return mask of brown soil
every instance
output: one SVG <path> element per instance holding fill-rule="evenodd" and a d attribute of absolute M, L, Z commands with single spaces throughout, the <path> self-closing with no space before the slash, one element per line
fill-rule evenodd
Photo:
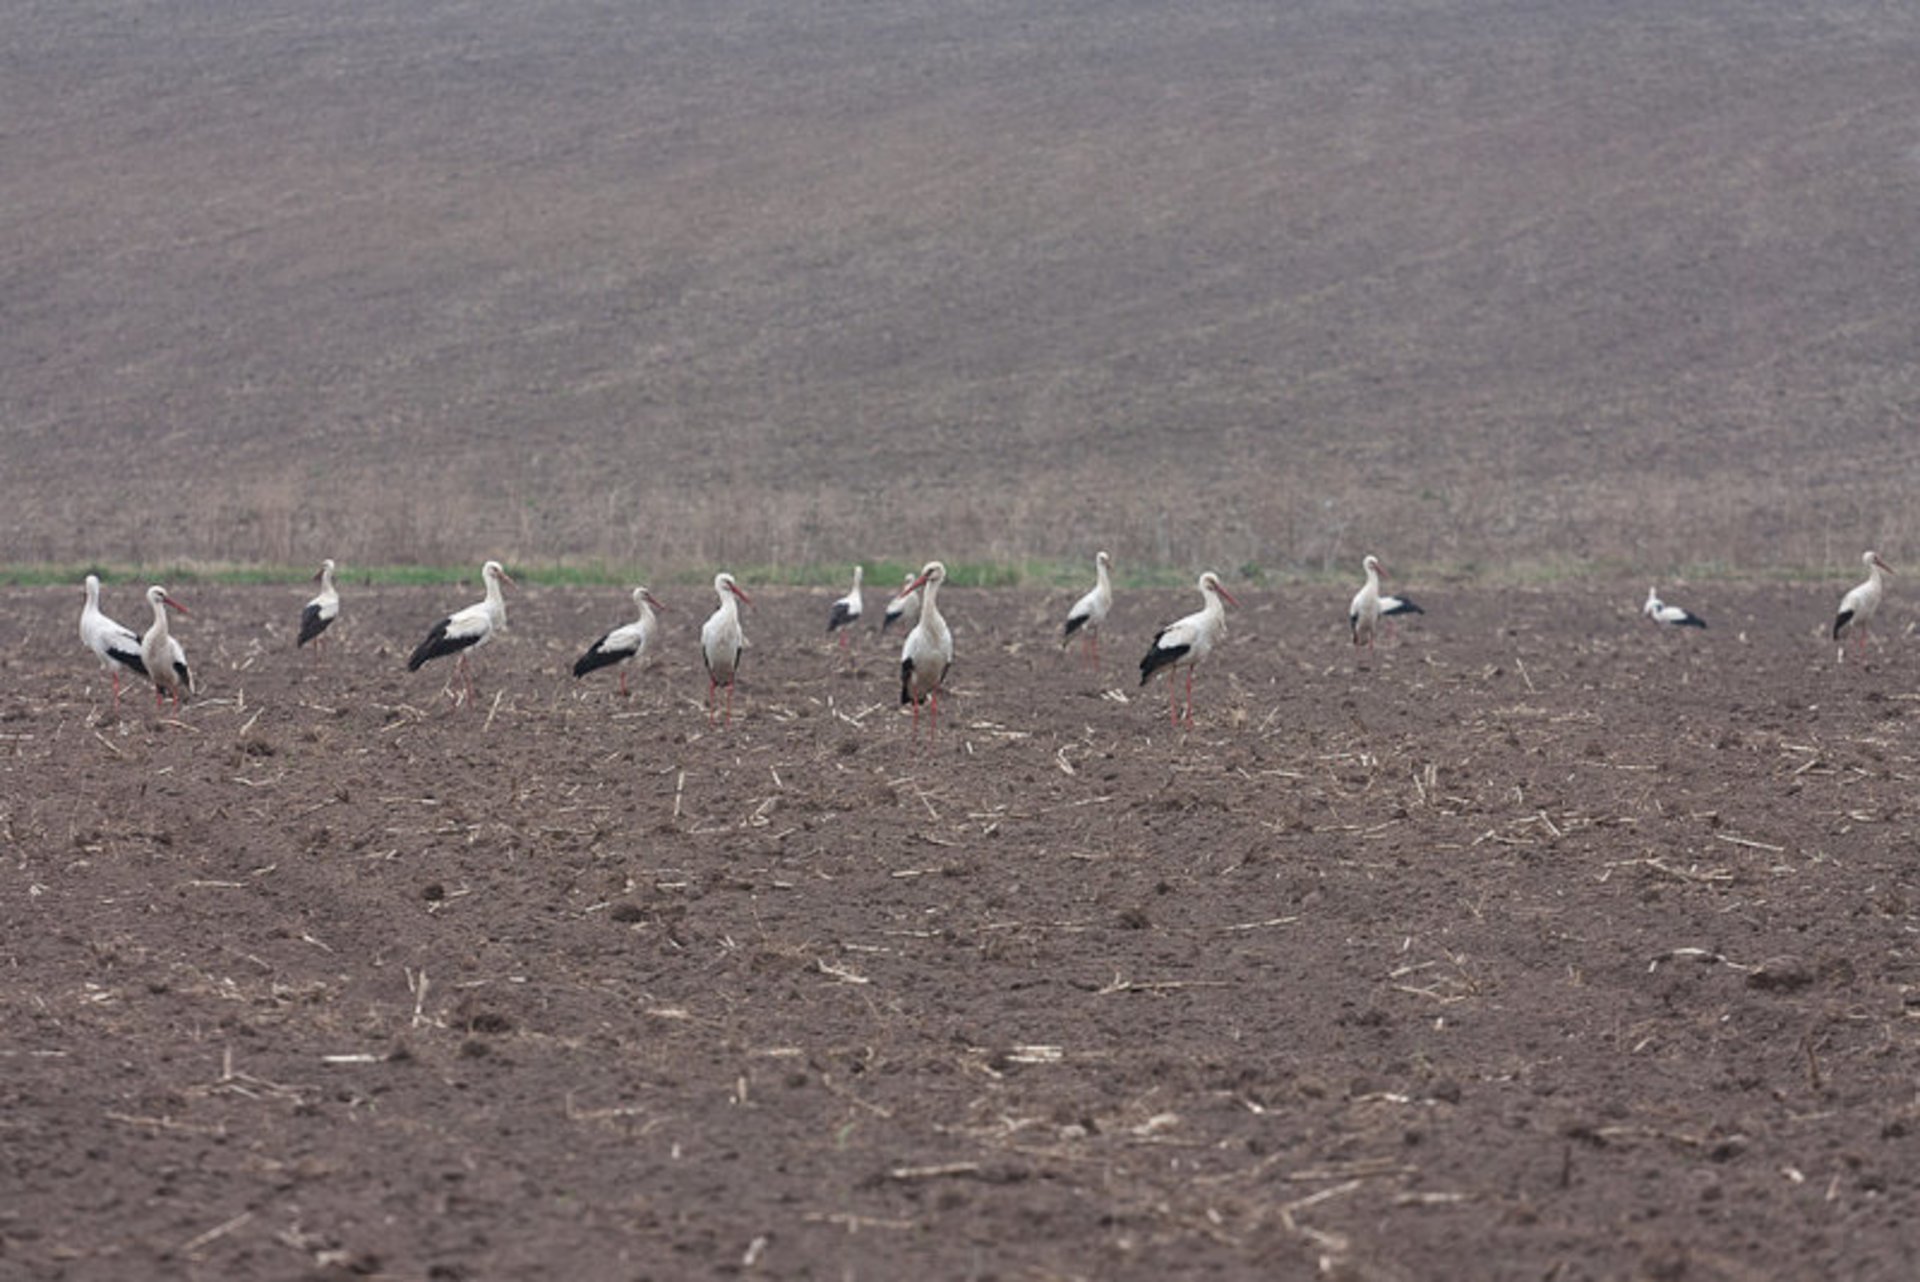
<path fill-rule="evenodd" d="M 1196 728 L 1170 732 L 1159 688 L 1137 691 L 1131 667 L 1154 621 L 1190 607 L 1189 593 L 1123 596 L 1097 680 L 1053 644 L 1069 594 L 948 592 L 960 657 L 939 742 L 916 753 L 894 701 L 893 647 L 866 638 L 853 667 L 818 634 L 832 592 L 760 592 L 737 723 L 709 731 L 692 637 L 709 599 L 683 589 L 632 700 L 564 673 L 577 649 L 624 613 L 624 593 L 528 588 L 512 598 L 513 632 L 479 655 L 477 704 L 451 709 L 437 673 L 402 670 L 409 643 L 465 590 L 355 592 L 324 660 L 292 652 L 293 589 L 201 588 L 178 632 L 202 670 L 204 697 L 175 717 L 136 693 L 119 714 L 72 633 L 78 589 L 9 591 L 0 629 L 0 1273 L 10 1278 L 1160 1278 L 1907 1278 L 1919 1247 L 1920 1105 L 1916 1105 L 1915 693 L 1905 637 L 1842 667 L 1819 636 L 1835 587 L 1703 588 L 1683 600 L 1713 623 L 1706 634 L 1657 635 L 1635 620 L 1636 583 L 1613 592 L 1427 593 L 1430 613 L 1365 662 L 1342 639 L 1344 592 L 1246 593 L 1229 643 L 1198 676 Z M 113 585 L 108 607 L 134 618 L 131 590 Z"/>

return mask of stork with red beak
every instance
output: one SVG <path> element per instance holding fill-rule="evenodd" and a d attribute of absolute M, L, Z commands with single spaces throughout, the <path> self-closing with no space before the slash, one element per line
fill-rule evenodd
<path fill-rule="evenodd" d="M 620 669 L 620 694 L 629 695 L 627 676 L 628 667 L 643 654 L 656 628 L 657 621 L 654 611 L 667 609 L 644 585 L 633 589 L 632 598 L 639 615 L 634 621 L 609 630 L 593 643 L 573 665 L 573 675 L 577 678 L 604 667 L 618 665 Z"/>
<path fill-rule="evenodd" d="M 177 709 L 195 690 L 183 647 L 170 633 L 166 611 L 170 608 L 185 614 L 191 613 L 160 585 L 152 585 L 145 594 L 154 614 L 154 621 L 142 639 L 141 656 L 156 691 L 156 707 L 162 706 L 169 695 Z"/>
<path fill-rule="evenodd" d="M 936 560 L 927 563 L 919 574 L 902 589 L 899 595 L 904 598 L 917 591 L 921 593 L 919 620 L 908 635 L 902 651 L 900 703 L 913 707 L 914 730 L 917 735 L 920 704 L 925 701 L 930 706 L 929 740 L 936 734 L 940 688 L 953 662 L 954 651 L 952 633 L 937 606 L 937 592 L 947 575 L 944 564 Z"/>
<path fill-rule="evenodd" d="M 411 654 L 407 664 L 408 671 L 416 671 L 429 661 L 450 655 L 457 656 L 457 673 L 463 680 L 466 700 L 471 701 L 473 689 L 468 658 L 469 651 L 487 643 L 507 626 L 502 584 L 514 583 L 499 562 L 490 560 L 481 567 L 485 590 L 485 598 L 438 621 Z"/>
<path fill-rule="evenodd" d="M 1187 669 L 1185 720 L 1192 724 L 1192 686 L 1193 670 L 1225 635 L 1225 604 L 1240 605 L 1222 585 L 1217 575 L 1210 571 L 1201 575 L 1197 585 L 1205 601 L 1202 609 L 1161 628 L 1139 666 L 1142 686 L 1161 668 L 1170 668 L 1168 681 L 1170 717 L 1175 725 L 1179 723 L 1172 671 L 1182 667 Z"/>
<path fill-rule="evenodd" d="M 319 650 L 318 639 L 339 615 L 340 599 L 334 583 L 335 563 L 332 559 L 325 559 L 314 579 L 321 584 L 320 592 L 306 604 L 302 613 L 296 648 L 316 641 L 316 654 Z"/>
<path fill-rule="evenodd" d="M 740 659 L 748 644 L 740 624 L 738 609 L 740 603 L 751 605 L 751 600 L 739 587 L 731 574 L 722 572 L 715 577 L 713 585 L 719 600 L 718 609 L 706 620 L 701 633 L 702 653 L 710 684 L 707 700 L 709 725 L 715 720 L 718 687 L 726 686 L 725 721 L 730 725 L 732 700 Z"/>
<path fill-rule="evenodd" d="M 97 576 L 90 574 L 85 577 L 86 600 L 80 617 L 79 630 L 83 644 L 93 651 L 104 669 L 111 674 L 115 708 L 119 705 L 122 670 L 147 678 L 148 672 L 142 654 L 142 638 L 130 629 L 105 615 L 99 608 L 100 582 Z"/>
<path fill-rule="evenodd" d="M 1870 624 L 1881 605 L 1885 591 L 1883 575 L 1895 573 L 1874 550 L 1863 553 L 1862 560 L 1870 573 L 1867 581 L 1853 588 L 1843 597 L 1832 626 L 1832 639 L 1838 643 L 1844 632 L 1850 631 L 1856 636 L 1856 647 L 1864 645 Z M 1845 648 L 1839 648 L 1839 661 L 1844 661 Z"/>

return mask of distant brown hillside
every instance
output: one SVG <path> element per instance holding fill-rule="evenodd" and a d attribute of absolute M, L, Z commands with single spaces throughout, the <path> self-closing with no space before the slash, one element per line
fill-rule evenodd
<path fill-rule="evenodd" d="M 1375 550 L 1406 563 L 1602 560 L 1626 566 L 1852 564 L 1861 547 L 1914 544 L 1920 278 L 1920 23 L 1880 0 L 1674 0 L 953 3 L 937 0 L 624 5 L 538 0 L 498 6 L 197 0 L 172 5 L 32 5 L 0 19 L 11 55 L 1 86 L 0 560 L 612 558 L 654 566 L 895 556 L 1079 556 L 1100 543 L 1124 562 L 1317 567 Z"/>

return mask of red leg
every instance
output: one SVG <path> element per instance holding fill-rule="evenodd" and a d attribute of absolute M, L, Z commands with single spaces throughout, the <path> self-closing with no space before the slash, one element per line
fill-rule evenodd
<path fill-rule="evenodd" d="M 1189 665 L 1186 681 L 1185 720 L 1189 726 L 1193 724 L 1192 709 L 1192 693 L 1193 667 Z"/>
<path fill-rule="evenodd" d="M 730 726 L 731 720 L 731 705 L 735 682 L 731 677 L 727 685 L 725 717 L 725 724 Z"/>

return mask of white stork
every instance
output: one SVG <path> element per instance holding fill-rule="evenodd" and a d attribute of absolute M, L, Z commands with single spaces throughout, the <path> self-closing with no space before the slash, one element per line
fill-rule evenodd
<path fill-rule="evenodd" d="M 177 709 L 185 697 L 195 691 L 184 649 L 170 633 L 166 611 L 169 607 L 185 614 L 190 612 L 168 594 L 164 586 L 152 585 L 145 594 L 154 614 L 154 621 L 142 638 L 140 654 L 156 692 L 156 707 L 163 706 L 166 697 L 171 696 Z"/>
<path fill-rule="evenodd" d="M 667 609 L 644 585 L 633 589 L 632 598 L 638 613 L 636 620 L 609 630 L 592 644 L 573 665 L 573 675 L 577 678 L 604 667 L 616 665 L 620 666 L 620 691 L 623 696 L 628 695 L 627 671 L 629 664 L 643 654 L 656 628 L 655 609 Z"/>
<path fill-rule="evenodd" d="M 1162 627 L 1155 636 L 1151 648 L 1139 663 L 1142 687 L 1161 668 L 1187 668 L 1187 683 L 1185 719 L 1192 724 L 1191 697 L 1193 669 L 1225 634 L 1225 604 L 1240 605 L 1222 585 L 1217 575 L 1209 571 L 1201 575 L 1197 585 L 1206 602 L 1201 610 Z M 1181 719 L 1175 709 L 1176 699 L 1171 672 L 1168 681 L 1171 718 L 1176 725 Z"/>
<path fill-rule="evenodd" d="M 1883 574 L 1895 573 L 1874 550 L 1863 553 L 1862 560 L 1870 573 L 1867 581 L 1851 589 L 1842 599 L 1832 627 L 1832 637 L 1837 643 L 1845 631 L 1851 629 L 1857 638 L 1856 645 L 1864 645 L 1870 623 L 1881 605 L 1884 595 Z M 1842 646 L 1838 653 L 1843 662 L 1845 650 Z"/>
<path fill-rule="evenodd" d="M 1096 584 L 1076 602 L 1069 612 L 1064 625 L 1062 648 L 1070 644 L 1075 634 L 1083 632 L 1088 638 L 1088 652 L 1091 665 L 1098 668 L 1098 631 L 1110 611 L 1113 595 L 1109 572 L 1111 561 L 1109 554 L 1103 550 L 1097 553 L 1095 560 Z"/>
<path fill-rule="evenodd" d="M 474 693 L 467 652 L 485 644 L 506 627 L 506 614 L 501 583 L 512 584 L 513 580 L 498 562 L 489 560 L 481 567 L 485 590 L 485 598 L 438 621 L 411 654 L 407 664 L 408 671 L 415 671 L 431 660 L 449 655 L 458 655 L 457 669 L 464 682 L 466 698 L 470 701 Z"/>
<path fill-rule="evenodd" d="M 930 703 L 929 739 L 937 730 L 938 696 L 942 683 L 952 664 L 954 651 L 952 633 L 937 606 L 937 592 L 947 573 L 943 562 L 929 561 L 914 579 L 901 589 L 901 598 L 919 591 L 921 602 L 918 621 L 909 633 L 903 646 L 901 665 L 901 703 L 913 707 L 914 730 L 917 735 L 919 708 L 923 701 Z"/>
<path fill-rule="evenodd" d="M 880 631 L 883 636 L 896 622 L 910 630 L 918 622 L 921 608 L 921 598 L 919 592 L 913 588 L 917 573 L 910 570 L 905 575 L 903 590 L 889 600 L 882 617 Z"/>
<path fill-rule="evenodd" d="M 1643 606 L 1642 613 L 1656 624 L 1666 627 L 1690 627 L 1704 629 L 1708 626 L 1704 620 L 1681 607 L 1664 603 L 1658 596 L 1655 587 L 1650 586 L 1647 598 Z"/>
<path fill-rule="evenodd" d="M 732 697 L 741 656 L 748 643 L 741 628 L 738 612 L 738 603 L 752 604 L 751 600 L 737 585 L 732 575 L 724 572 L 715 576 L 713 585 L 719 600 L 719 606 L 703 625 L 701 635 L 702 653 L 710 684 L 707 700 L 709 724 L 713 723 L 716 713 L 716 691 L 723 683 L 726 687 L 725 720 L 730 725 Z"/>
<path fill-rule="evenodd" d="M 1380 576 L 1384 568 L 1376 556 L 1368 555 L 1363 560 L 1366 582 L 1350 602 L 1349 620 L 1353 643 L 1373 649 L 1380 620 L 1404 614 L 1424 613 L 1423 609 L 1410 598 L 1384 594 L 1380 591 Z"/>
<path fill-rule="evenodd" d="M 314 579 L 321 584 L 320 592 L 303 607 L 296 648 L 304 646 L 311 641 L 316 642 L 339 615 L 340 599 L 334 583 L 335 563 L 332 559 L 325 559 Z"/>
<path fill-rule="evenodd" d="M 121 685 L 120 673 L 123 669 L 144 678 L 149 674 L 141 652 L 142 641 L 139 635 L 105 615 L 99 608 L 100 582 L 97 576 L 90 574 L 85 577 L 86 601 L 80 616 L 79 631 L 83 643 L 96 654 L 103 668 L 111 674 L 116 710 L 119 704 Z"/>
<path fill-rule="evenodd" d="M 851 590 L 832 604 L 827 625 L 828 634 L 840 631 L 840 644 L 844 649 L 849 643 L 850 632 L 841 629 L 848 629 L 862 617 L 864 607 L 862 590 L 863 566 L 856 563 Z"/>

